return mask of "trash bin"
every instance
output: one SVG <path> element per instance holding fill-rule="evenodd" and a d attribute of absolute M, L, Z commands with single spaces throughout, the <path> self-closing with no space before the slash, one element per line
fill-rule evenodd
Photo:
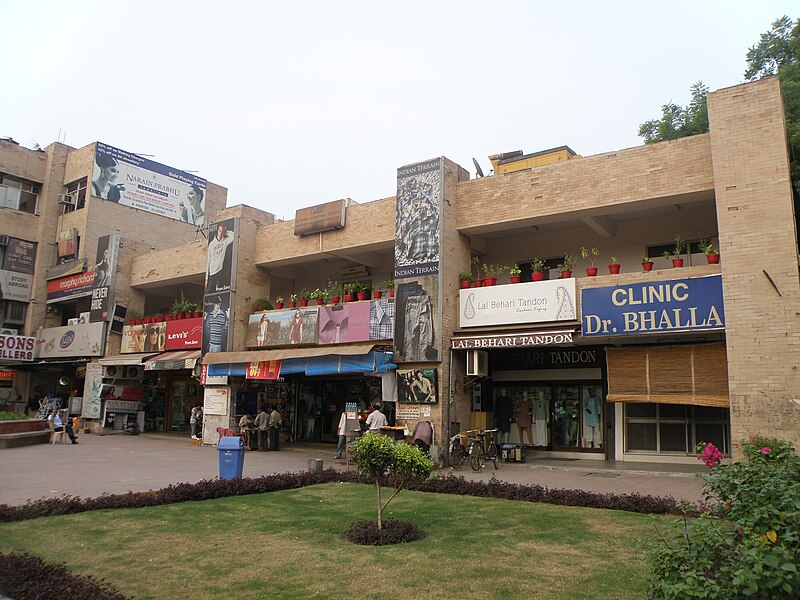
<path fill-rule="evenodd" d="M 245 449 L 239 436 L 222 436 L 218 442 L 220 479 L 229 480 L 242 477 Z"/>
<path fill-rule="evenodd" d="M 323 469 L 323 459 L 315 459 L 313 458 L 308 460 L 308 471 L 313 472 L 321 472 Z"/>

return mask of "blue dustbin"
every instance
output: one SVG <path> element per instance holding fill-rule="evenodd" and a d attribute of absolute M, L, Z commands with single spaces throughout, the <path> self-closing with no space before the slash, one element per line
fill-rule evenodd
<path fill-rule="evenodd" d="M 219 457 L 219 475 L 220 479 L 229 480 L 242 477 L 245 449 L 240 436 L 224 436 L 220 438 L 218 445 Z"/>

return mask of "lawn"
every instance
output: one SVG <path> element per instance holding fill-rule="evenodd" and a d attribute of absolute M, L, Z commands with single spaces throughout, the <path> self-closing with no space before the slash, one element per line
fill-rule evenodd
<path fill-rule="evenodd" d="M 645 563 L 639 540 L 655 536 L 654 521 L 663 525 L 665 518 L 615 511 L 405 491 L 389 508 L 387 516 L 412 521 L 427 535 L 422 541 L 386 547 L 359 547 L 344 540 L 343 532 L 353 520 L 375 518 L 374 486 L 333 483 L 285 491 L 137 509 L 99 511 L 0 524 L 0 551 L 25 551 L 51 562 L 66 562 L 75 572 L 103 578 L 124 594 L 137 598 L 191 598 L 195 600 L 230 597 L 238 600 L 264 598 L 365 598 L 442 599 L 493 598 L 558 599 L 641 598 L 645 595 Z"/>

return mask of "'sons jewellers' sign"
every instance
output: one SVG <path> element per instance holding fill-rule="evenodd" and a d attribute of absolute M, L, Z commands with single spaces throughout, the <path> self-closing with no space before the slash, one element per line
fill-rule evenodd
<path fill-rule="evenodd" d="M 706 277 L 610 287 L 582 289 L 582 337 L 614 336 L 655 333 L 725 329 L 721 276 L 714 275 Z"/>

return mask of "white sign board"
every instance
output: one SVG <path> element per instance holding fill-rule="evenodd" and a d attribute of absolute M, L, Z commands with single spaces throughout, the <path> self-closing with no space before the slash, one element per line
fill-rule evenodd
<path fill-rule="evenodd" d="M 419 420 L 421 416 L 420 405 L 398 404 L 396 410 L 396 414 L 395 416 L 396 420 Z"/>
<path fill-rule="evenodd" d="M 35 338 L 31 337 L 8 334 L 0 334 L 0 360 L 7 361 L 17 361 L 32 362 L 34 358 Z"/>
<path fill-rule="evenodd" d="M 94 322 L 96 323 L 80 324 L 71 326 L 42 329 L 36 340 L 36 348 L 35 353 L 37 358 L 51 358 L 89 356 L 103 356 L 103 351 L 106 322 Z"/>
<path fill-rule="evenodd" d="M 32 274 L 23 273 L 0 269 L 0 292 L 2 292 L 2 298 L 7 301 L 29 302 L 31 298 L 31 292 L 33 276 Z"/>
<path fill-rule="evenodd" d="M 204 415 L 218 415 L 223 416 L 228 414 L 230 391 L 230 387 L 224 387 L 212 388 L 206 387 L 204 390 L 204 405 L 203 409 Z"/>
<path fill-rule="evenodd" d="M 577 316 L 575 301 L 576 293 L 575 278 L 563 279 L 464 289 L 460 290 L 460 327 L 469 327 L 495 325 L 540 323 L 576 320 Z"/>
<path fill-rule="evenodd" d="M 94 362 L 86 364 L 86 369 L 83 394 L 83 401 L 81 411 L 81 417 L 89 419 L 99 419 L 101 416 L 101 402 L 102 381 L 103 367 L 98 363 Z"/>

